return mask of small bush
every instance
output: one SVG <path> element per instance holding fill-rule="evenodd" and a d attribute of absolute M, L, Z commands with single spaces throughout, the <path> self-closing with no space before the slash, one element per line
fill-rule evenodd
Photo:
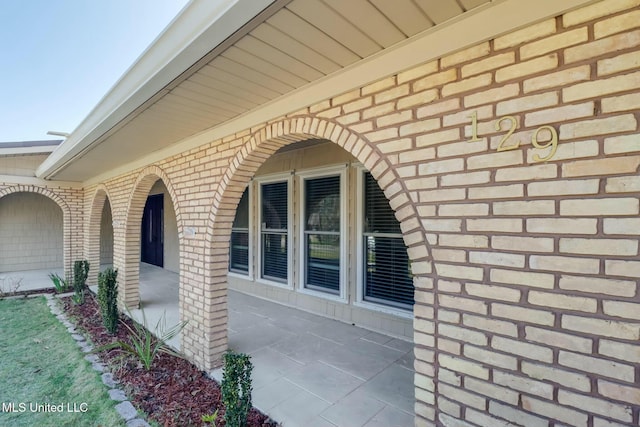
<path fill-rule="evenodd" d="M 167 330 L 166 326 L 165 315 L 163 314 L 156 324 L 155 330 L 159 337 L 154 336 L 147 327 L 146 317 L 143 310 L 142 313 L 143 325 L 133 321 L 134 326 L 132 329 L 127 323 L 122 322 L 130 333 L 129 342 L 120 340 L 105 346 L 98 348 L 97 351 L 113 349 L 118 349 L 125 355 L 134 356 L 146 371 L 150 370 L 155 359 L 159 353 L 164 353 L 179 357 L 183 357 L 166 345 L 166 342 L 176 336 L 184 327 L 188 321 L 183 321 L 173 326 Z M 130 312 L 128 317 L 132 317 Z"/>
<path fill-rule="evenodd" d="M 118 327 L 117 291 L 117 271 L 110 268 L 99 274 L 98 281 L 98 301 L 100 308 L 104 326 L 110 333 L 115 334 Z"/>
<path fill-rule="evenodd" d="M 74 273 L 73 282 L 73 286 L 75 294 L 73 300 L 75 303 L 80 305 L 84 303 L 85 290 L 86 286 L 86 282 L 90 266 L 88 260 L 78 260 L 74 262 L 73 275 Z"/>
<path fill-rule="evenodd" d="M 58 293 L 63 293 L 68 291 L 70 287 L 69 285 L 69 281 L 61 277 L 56 273 L 50 273 L 49 276 L 53 283 L 56 291 Z"/>
<path fill-rule="evenodd" d="M 241 427 L 246 425 L 248 414 L 252 406 L 251 391 L 252 393 L 252 384 L 251 375 L 253 367 L 249 355 L 238 353 L 229 352 L 224 355 L 224 360 L 223 377 L 221 385 L 222 402 L 225 406 L 224 420 L 228 427 Z"/>

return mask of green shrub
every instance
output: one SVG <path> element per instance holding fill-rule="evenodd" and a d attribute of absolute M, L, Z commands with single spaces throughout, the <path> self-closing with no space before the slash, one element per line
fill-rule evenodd
<path fill-rule="evenodd" d="M 96 351 L 100 351 L 112 349 L 118 349 L 126 355 L 130 355 L 137 359 L 146 370 L 150 370 L 155 359 L 159 353 L 166 353 L 178 357 L 183 357 L 167 346 L 165 342 L 176 336 L 184 327 L 188 321 L 181 322 L 166 330 L 165 315 L 163 314 L 156 324 L 155 330 L 159 337 L 154 336 L 148 329 L 144 311 L 142 311 L 143 324 L 134 323 L 133 329 L 125 322 L 122 323 L 128 330 L 130 334 L 128 342 L 120 340 L 97 349 Z M 128 316 L 131 317 L 131 312 Z"/>
<path fill-rule="evenodd" d="M 63 293 L 68 291 L 70 287 L 69 284 L 68 280 L 64 279 L 61 277 L 56 273 L 50 273 L 49 276 L 53 283 L 56 291 L 58 293 Z"/>
<path fill-rule="evenodd" d="M 252 384 L 251 375 L 253 367 L 249 355 L 238 353 L 229 352 L 224 355 L 224 360 L 223 377 L 221 385 L 222 402 L 225 406 L 225 410 L 224 419 L 228 427 L 241 427 L 246 425 L 248 414 L 252 406 L 251 394 L 252 390 Z"/>
<path fill-rule="evenodd" d="M 74 262 L 73 275 L 74 273 L 73 282 L 73 286 L 75 294 L 72 300 L 77 304 L 83 304 L 85 295 L 86 281 L 88 276 L 89 268 L 89 262 L 86 260 L 78 260 Z"/>
<path fill-rule="evenodd" d="M 98 281 L 98 303 L 100 307 L 102 317 L 104 326 L 110 333 L 115 334 L 117 330 L 118 324 L 117 293 L 117 270 L 109 268 L 99 274 Z"/>

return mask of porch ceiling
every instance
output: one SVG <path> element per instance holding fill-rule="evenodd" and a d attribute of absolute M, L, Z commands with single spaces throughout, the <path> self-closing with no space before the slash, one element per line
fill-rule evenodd
<path fill-rule="evenodd" d="M 517 0 L 276 0 L 237 29 L 199 60 L 184 64 L 174 78 L 158 90 L 141 97 L 142 85 L 126 101 L 137 95 L 139 102 L 117 107 L 89 132 L 76 132 L 37 170 L 40 177 L 59 180 L 84 181 L 213 128 L 238 119 L 321 82 L 406 43 L 408 39 L 435 33 L 435 29 L 449 25 L 501 4 L 528 2 Z M 285 114 L 317 101 L 310 99 L 307 105 L 291 105 Z M 573 7 L 586 1 L 566 1 Z M 272 118 L 281 115 L 283 111 L 274 111 Z M 452 50 L 461 49 L 460 45 L 452 44 Z M 368 82 L 364 76 L 361 85 Z"/>

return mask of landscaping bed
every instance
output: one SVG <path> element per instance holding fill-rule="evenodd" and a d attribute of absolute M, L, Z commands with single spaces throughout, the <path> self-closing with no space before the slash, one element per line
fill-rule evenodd
<path fill-rule="evenodd" d="M 130 356 L 122 358 L 119 350 L 107 350 L 97 353 L 102 361 L 107 365 L 121 385 L 136 408 L 146 413 L 149 420 L 153 420 L 162 426 L 203 426 L 202 416 L 211 414 L 218 410 L 217 426 L 224 426 L 224 408 L 221 402 L 220 388 L 216 382 L 189 362 L 178 357 L 162 353 L 157 357 L 150 370 L 146 370 L 137 360 Z M 119 340 L 129 341 L 129 333 L 127 328 L 120 326 L 116 335 L 110 335 L 103 326 L 99 308 L 92 294 L 88 294 L 84 305 L 75 305 L 70 298 L 63 298 L 64 309 L 74 320 L 78 328 L 86 333 L 88 339 L 97 347 L 105 346 Z M 249 414 L 247 423 L 248 427 L 277 426 L 268 417 L 253 408 Z M 133 326 L 132 320 L 126 318 L 122 320 Z"/>

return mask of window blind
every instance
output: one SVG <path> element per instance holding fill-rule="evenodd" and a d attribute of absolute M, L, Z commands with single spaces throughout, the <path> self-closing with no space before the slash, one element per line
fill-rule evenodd
<path fill-rule="evenodd" d="M 242 273 L 248 273 L 249 269 L 249 206 L 248 187 L 243 194 L 238 205 L 232 228 L 230 244 L 229 265 L 230 271 Z"/>
<path fill-rule="evenodd" d="M 261 184 L 261 252 L 262 260 L 261 277 L 272 280 L 286 282 L 288 277 L 288 181 L 273 183 Z"/>
<path fill-rule="evenodd" d="M 304 227 L 305 261 L 305 287 L 339 295 L 340 286 L 340 176 L 305 179 L 305 218 Z"/>
<path fill-rule="evenodd" d="M 405 309 L 412 309 L 414 302 L 414 293 L 413 280 L 406 248 L 403 241 L 400 226 L 384 194 L 370 173 L 366 172 L 364 176 L 364 216 L 363 220 L 364 274 L 364 300 Z"/>

